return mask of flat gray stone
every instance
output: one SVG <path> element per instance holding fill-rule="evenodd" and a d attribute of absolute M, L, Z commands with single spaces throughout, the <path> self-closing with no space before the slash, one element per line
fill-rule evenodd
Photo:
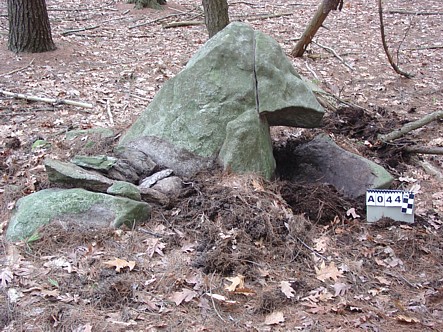
<path fill-rule="evenodd" d="M 148 177 L 142 180 L 139 186 L 139 188 L 149 188 L 159 181 L 173 174 L 173 170 L 169 169 L 166 169 L 155 173 Z"/>
<path fill-rule="evenodd" d="M 133 200 L 140 201 L 141 201 L 141 196 L 140 191 L 137 186 L 131 183 L 122 181 L 116 181 L 112 186 L 107 189 L 107 193 L 111 195 L 119 196 L 128 198 Z"/>
<path fill-rule="evenodd" d="M 102 155 L 100 156 L 86 156 L 76 155 L 78 156 L 74 156 L 71 160 L 72 163 L 83 168 L 87 168 L 96 170 L 101 171 L 107 171 L 113 167 L 116 164 L 117 160 L 116 158 Z"/>
<path fill-rule="evenodd" d="M 340 192 L 346 196 L 352 198 L 356 198 L 365 195 L 367 189 L 378 189 L 389 188 L 394 179 L 384 168 L 369 160 L 361 156 L 349 152 L 339 147 L 331 138 L 326 135 L 319 135 L 309 142 L 296 147 L 286 162 L 286 169 L 284 171 L 292 181 L 307 183 L 327 183 L 333 185 Z"/>
<path fill-rule="evenodd" d="M 61 185 L 69 187 L 78 187 L 94 191 L 105 192 L 114 182 L 114 181 L 92 170 L 86 170 L 72 163 L 59 161 L 52 159 L 46 159 L 44 162 L 49 181 L 53 184 Z"/>
<path fill-rule="evenodd" d="M 69 223 L 78 223 L 81 229 L 96 228 L 118 227 L 125 225 L 131 228 L 135 223 L 148 220 L 150 217 L 151 209 L 149 204 L 142 202 L 138 202 L 127 198 L 119 197 L 87 191 L 82 189 L 46 189 L 24 197 L 18 200 L 7 229 L 6 236 L 7 240 L 12 241 L 16 241 L 25 239 L 30 236 L 42 226 L 46 225 L 52 222 Z"/>
<path fill-rule="evenodd" d="M 171 176 L 160 180 L 151 188 L 168 195 L 174 195 L 178 194 L 183 187 L 183 183 L 182 181 L 179 177 L 175 176 Z"/>

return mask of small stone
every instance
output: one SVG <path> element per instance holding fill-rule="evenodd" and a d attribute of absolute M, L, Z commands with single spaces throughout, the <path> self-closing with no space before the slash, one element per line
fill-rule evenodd
<path fill-rule="evenodd" d="M 156 183 L 152 188 L 163 193 L 167 195 L 174 195 L 178 194 L 183 187 L 183 185 L 182 181 L 179 177 L 175 176 L 171 176 L 173 177 L 168 177 L 161 180 Z"/>
<path fill-rule="evenodd" d="M 142 180 L 140 186 L 139 184 L 139 188 L 149 188 L 159 181 L 169 176 L 173 173 L 173 170 L 171 169 L 167 169 L 157 172 L 150 176 Z"/>
<path fill-rule="evenodd" d="M 114 183 L 114 181 L 94 171 L 86 170 L 72 163 L 59 161 L 52 159 L 46 159 L 44 162 L 49 181 L 54 184 L 64 185 L 70 187 L 79 187 L 93 191 L 104 192 Z"/>
<path fill-rule="evenodd" d="M 98 170 L 101 171 L 107 171 L 113 167 L 117 161 L 117 159 L 113 157 L 103 156 L 81 156 L 77 155 L 79 156 L 74 156 L 71 160 L 71 162 L 81 167 Z"/>
<path fill-rule="evenodd" d="M 107 189 L 107 193 L 111 195 L 119 196 L 124 197 L 138 201 L 141 201 L 141 196 L 140 191 L 137 186 L 131 183 L 122 181 L 116 181 L 112 186 Z"/>

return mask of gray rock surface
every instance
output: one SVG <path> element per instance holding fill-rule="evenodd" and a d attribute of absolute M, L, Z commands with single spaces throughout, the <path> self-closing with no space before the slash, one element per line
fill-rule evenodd
<path fill-rule="evenodd" d="M 149 188 L 159 181 L 173 174 L 173 170 L 169 169 L 166 169 L 155 173 L 148 177 L 142 180 L 139 186 L 139 188 Z"/>
<path fill-rule="evenodd" d="M 69 187 L 79 187 L 93 191 L 104 192 L 114 183 L 114 181 L 92 170 L 86 170 L 72 163 L 50 159 L 46 159 L 44 162 L 49 181 L 53 184 L 61 185 Z"/>
<path fill-rule="evenodd" d="M 388 188 L 394 179 L 384 168 L 369 160 L 358 155 L 349 152 L 341 148 L 330 138 L 326 135 L 319 135 L 309 142 L 296 147 L 286 162 L 286 169 L 284 171 L 291 180 L 304 183 L 328 183 L 334 185 L 338 191 L 351 198 L 356 198 L 365 195 L 367 189 L 377 189 Z"/>
<path fill-rule="evenodd" d="M 182 181 L 179 177 L 175 176 L 171 176 L 160 180 L 151 188 L 170 196 L 168 195 L 174 195 L 178 194 L 183 187 L 183 185 Z"/>
<path fill-rule="evenodd" d="M 170 201 L 169 197 L 165 194 L 152 188 L 143 188 L 141 189 L 140 189 L 142 200 L 149 203 L 158 204 L 164 206 L 170 205 Z"/>
<path fill-rule="evenodd" d="M 119 196 L 128 198 L 133 200 L 140 201 L 141 201 L 141 196 L 140 191 L 137 186 L 131 183 L 122 181 L 116 181 L 112 186 L 107 189 L 107 193 L 111 195 Z"/>
<path fill-rule="evenodd" d="M 92 169 L 100 171 L 107 171 L 109 170 L 116 164 L 117 160 L 116 158 L 101 155 L 99 156 L 85 156 L 77 155 L 77 156 L 72 157 L 71 162 L 80 167 Z"/>
<path fill-rule="evenodd" d="M 216 162 L 222 165 L 227 170 L 242 173 L 254 172 L 270 178 L 275 171 L 275 161 L 273 157 L 269 132 L 269 125 L 282 125 L 300 127 L 318 127 L 324 111 L 313 95 L 296 72 L 276 41 L 243 23 L 231 23 L 228 27 L 209 40 L 190 60 L 184 70 L 165 84 L 148 107 L 122 138 L 119 144 L 121 148 L 129 148 L 141 151 L 150 156 L 154 162 L 164 167 L 171 168 L 178 176 L 191 176 L 201 170 L 209 168 Z"/>
<path fill-rule="evenodd" d="M 6 236 L 7 240 L 14 241 L 25 239 L 30 236 L 42 226 L 46 225 L 52 222 L 66 223 L 70 222 L 78 223 L 80 228 L 94 228 L 119 227 L 124 224 L 131 228 L 134 223 L 149 220 L 151 209 L 149 204 L 142 202 L 138 202 L 130 199 L 98 193 L 91 192 L 81 189 L 46 189 L 24 197 L 18 200 L 7 229 Z"/>
<path fill-rule="evenodd" d="M 124 181 L 128 181 L 132 183 L 138 183 L 143 178 L 150 175 L 154 172 L 158 165 L 150 158 L 148 154 L 138 149 L 133 149 L 129 147 L 125 148 L 117 148 L 115 152 L 118 158 L 117 161 L 113 166 L 108 172 L 109 176 L 114 179 Z"/>

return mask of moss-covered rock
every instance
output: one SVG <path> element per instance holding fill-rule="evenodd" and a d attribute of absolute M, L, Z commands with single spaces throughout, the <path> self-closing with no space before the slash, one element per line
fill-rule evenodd
<path fill-rule="evenodd" d="M 18 200 L 7 229 L 6 238 L 10 241 L 16 241 L 26 239 L 34 233 L 41 227 L 55 221 L 62 223 L 71 222 L 79 223 L 79 227 L 88 228 L 118 227 L 125 225 L 132 227 L 135 223 L 148 220 L 150 216 L 151 209 L 149 204 L 132 200 L 127 198 L 111 196 L 106 194 L 90 192 L 82 189 L 46 189 L 24 197 Z"/>

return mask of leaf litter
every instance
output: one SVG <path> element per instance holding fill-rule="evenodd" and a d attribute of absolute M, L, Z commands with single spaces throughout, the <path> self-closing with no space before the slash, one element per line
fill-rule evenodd
<path fill-rule="evenodd" d="M 152 330 L 234 330 L 299 329 L 325 331 L 344 330 L 402 331 L 443 329 L 442 256 L 442 184 L 413 163 L 396 145 L 377 150 L 375 137 L 433 110 L 441 109 L 442 53 L 436 39 L 442 29 L 439 16 L 408 16 L 387 13 L 391 9 L 442 11 L 441 2 L 428 0 L 418 6 L 397 0 L 386 4 L 387 26 L 391 48 L 401 46 L 399 58 L 405 68 L 417 70 L 417 78 L 408 81 L 397 77 L 386 68 L 386 61 L 379 44 L 375 6 L 372 2 L 356 1 L 345 3 L 344 12 L 331 14 L 305 58 L 291 60 L 298 71 L 328 91 L 364 108 L 343 107 L 326 115 L 324 129 L 345 147 L 353 149 L 388 168 L 398 178 L 397 185 L 416 183 L 421 190 L 417 198 L 418 223 L 409 227 L 387 220 L 371 225 L 362 224 L 365 217 L 361 202 L 348 201 L 328 186 L 315 187 L 278 181 L 270 183 L 254 177 L 238 177 L 220 174 L 197 177 L 171 210 L 155 209 L 151 222 L 143 227 L 160 231 L 161 239 L 137 230 L 81 230 L 75 225 L 51 225 L 41 230 L 29 241 L 13 245 L 2 242 L 0 246 L 0 324 L 4 331 L 23 329 L 117 331 L 148 328 Z M 207 38 L 203 25 L 164 30 L 161 25 L 176 19 L 202 19 L 199 1 L 170 1 L 166 11 L 137 10 L 122 1 L 103 2 L 47 1 L 57 51 L 45 54 L 13 54 L 1 48 L 0 81 L 2 89 L 52 98 L 69 98 L 95 104 L 90 112 L 72 106 L 31 103 L 0 97 L 2 147 L 0 152 L 2 219 L 2 233 L 10 210 L 19 197 L 48 186 L 41 163 L 48 156 L 65 159 L 81 151 L 87 154 L 111 151 L 116 139 L 104 140 L 88 135 L 68 142 L 63 135 L 67 130 L 114 126 L 117 136 L 134 121 L 166 80 L 178 73 Z M 287 54 L 316 9 L 317 1 L 306 1 L 302 7 L 291 1 L 230 2 L 230 16 L 245 21 L 278 39 Z M 431 142 L 441 146 L 441 120 L 413 134 L 398 144 Z M 286 128 L 272 128 L 277 160 L 285 155 L 284 145 L 296 144 L 297 131 Z M 318 45 L 328 45 L 344 56 L 355 70 L 351 72 Z M 250 16 L 290 11 L 295 14 L 255 21 Z M 421 156 L 440 170 L 443 164 L 440 156 Z M 66 34 L 66 31 L 94 25 L 99 28 Z M 99 141 L 100 145 L 92 149 L 85 147 L 87 141 Z M 7 31 L 7 18 L 0 15 L 0 27 Z M 1 45 L 6 45 L 6 35 L 0 32 Z M 301 132 L 304 139 L 313 136 L 314 132 Z M 1 3 L 1 15 L 6 13 L 6 3 Z M 144 26 L 130 27 L 154 20 L 158 21 Z M 237 283 L 239 276 L 244 276 L 245 285 Z M 227 290 L 227 280 L 234 280 Z"/>

